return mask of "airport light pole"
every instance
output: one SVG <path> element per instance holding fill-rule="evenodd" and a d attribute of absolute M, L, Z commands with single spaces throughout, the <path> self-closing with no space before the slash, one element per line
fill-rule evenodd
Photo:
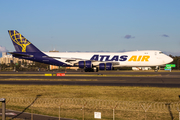
<path fill-rule="evenodd" d="M 4 98 L 0 98 L 0 102 L 2 102 L 2 120 L 5 120 L 6 117 L 5 116 L 6 105 L 5 104 L 6 99 Z"/>

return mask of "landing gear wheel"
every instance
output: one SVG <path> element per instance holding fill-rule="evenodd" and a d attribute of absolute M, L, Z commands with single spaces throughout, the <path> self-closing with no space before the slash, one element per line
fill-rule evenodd
<path fill-rule="evenodd" d="M 96 72 L 100 71 L 99 70 L 97 66 L 96 68 Z"/>
<path fill-rule="evenodd" d="M 98 72 L 98 67 L 93 67 L 92 70 L 94 72 Z"/>
<path fill-rule="evenodd" d="M 86 72 L 98 72 L 98 67 L 95 67 L 91 68 L 87 68 L 83 70 Z"/>
<path fill-rule="evenodd" d="M 159 68 L 159 66 L 156 66 L 155 70 L 153 71 L 158 72 Z"/>
<path fill-rule="evenodd" d="M 86 72 L 93 72 L 93 69 L 91 68 L 87 68 L 83 70 Z"/>

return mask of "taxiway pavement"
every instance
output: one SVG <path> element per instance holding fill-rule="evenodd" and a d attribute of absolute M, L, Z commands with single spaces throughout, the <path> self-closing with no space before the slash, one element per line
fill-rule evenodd
<path fill-rule="evenodd" d="M 50 73 L 54 74 L 57 72 L 20 72 L 16 73 L 12 72 L 1 72 L 0 75 L 0 84 L 8 84 L 29 85 L 84 85 L 105 86 L 139 86 L 160 87 L 180 87 L 180 72 L 102 72 L 94 73 L 74 72 L 69 72 L 65 74 L 68 76 L 25 76 L 23 75 L 30 74 L 41 74 Z M 19 77 L 14 75 L 19 74 Z"/>

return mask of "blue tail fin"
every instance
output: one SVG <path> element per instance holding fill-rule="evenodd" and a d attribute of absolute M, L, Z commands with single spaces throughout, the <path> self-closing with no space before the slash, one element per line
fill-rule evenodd
<path fill-rule="evenodd" d="M 8 32 L 10 36 L 16 50 L 16 52 L 42 52 L 37 48 L 31 43 L 23 36 L 17 31 L 15 30 L 8 30 Z"/>

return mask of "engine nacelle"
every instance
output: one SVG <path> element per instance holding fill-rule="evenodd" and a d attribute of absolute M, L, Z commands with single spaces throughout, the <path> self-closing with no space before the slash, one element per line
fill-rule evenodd
<path fill-rule="evenodd" d="M 112 70 L 113 69 L 112 64 L 113 63 L 106 63 L 106 70 Z"/>
<path fill-rule="evenodd" d="M 112 68 L 112 63 L 100 63 L 99 66 L 99 70 L 112 70 L 113 66 Z"/>
<path fill-rule="evenodd" d="M 79 68 L 92 68 L 92 62 L 90 61 L 79 61 Z"/>

